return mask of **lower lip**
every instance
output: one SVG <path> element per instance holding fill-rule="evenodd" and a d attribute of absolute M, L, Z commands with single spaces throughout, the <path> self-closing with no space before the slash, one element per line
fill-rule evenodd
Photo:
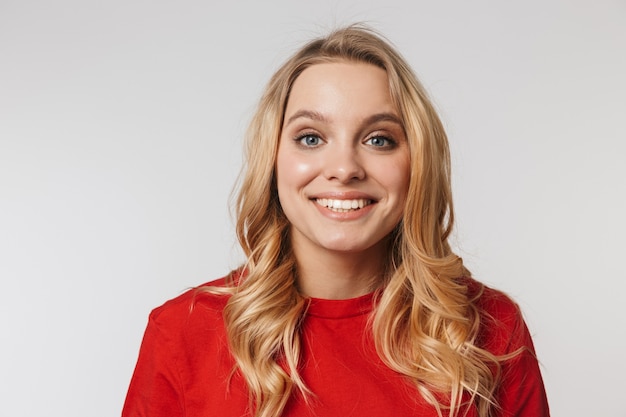
<path fill-rule="evenodd" d="M 314 199 L 312 202 L 322 214 L 326 217 L 336 220 L 347 221 L 360 219 L 368 214 L 376 203 L 372 203 L 360 209 L 356 210 L 352 210 L 344 212 L 340 212 L 334 211 L 324 206 L 319 205 Z"/>

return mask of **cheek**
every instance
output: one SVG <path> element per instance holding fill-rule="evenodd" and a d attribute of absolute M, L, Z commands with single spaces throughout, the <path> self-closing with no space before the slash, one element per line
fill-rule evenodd
<path fill-rule="evenodd" d="M 277 180 L 280 193 L 280 187 L 302 185 L 310 181 L 315 177 L 316 169 L 316 165 L 314 160 L 295 153 L 283 152 L 279 151 L 276 164 Z"/>
<path fill-rule="evenodd" d="M 397 196 L 399 204 L 403 207 L 407 196 L 408 192 L 410 177 L 410 162 L 406 159 L 398 160 L 395 166 L 396 169 L 388 171 L 394 174 L 388 177 L 389 181 L 389 188 L 394 190 L 394 191 Z"/>

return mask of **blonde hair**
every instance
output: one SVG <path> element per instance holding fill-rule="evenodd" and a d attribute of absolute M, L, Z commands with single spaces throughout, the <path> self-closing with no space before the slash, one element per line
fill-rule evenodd
<path fill-rule="evenodd" d="M 341 60 L 368 63 L 384 69 L 388 76 L 390 93 L 401 116 L 410 149 L 411 175 L 403 218 L 392 234 L 386 275 L 370 319 L 371 329 L 379 356 L 392 369 L 404 375 L 413 382 L 422 396 L 435 407 L 441 416 L 446 409 L 450 416 L 458 416 L 467 395 L 483 417 L 488 416 L 496 404 L 494 394 L 498 380 L 500 359 L 476 345 L 481 316 L 475 302 L 479 294 L 470 294 L 463 278 L 469 275 L 460 258 L 451 251 L 448 241 L 454 219 L 451 194 L 449 149 L 444 129 L 424 89 L 403 58 L 381 36 L 362 26 L 350 26 L 308 43 L 284 64 L 270 80 L 247 132 L 246 166 L 237 200 L 237 236 L 247 258 L 244 276 L 223 291 L 233 293 L 223 313 L 230 345 L 237 369 L 247 381 L 256 417 L 279 416 L 290 397 L 299 393 L 306 399 L 312 395 L 298 372 L 302 346 L 299 329 L 308 305 L 295 287 L 296 265 L 288 236 L 289 224 L 279 204 L 275 178 L 275 161 L 285 108 L 293 82 L 305 69 L 318 63 Z"/>

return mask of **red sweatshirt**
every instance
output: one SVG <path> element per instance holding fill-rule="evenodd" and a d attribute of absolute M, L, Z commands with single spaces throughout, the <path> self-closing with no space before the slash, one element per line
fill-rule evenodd
<path fill-rule="evenodd" d="M 247 389 L 243 378 L 236 372 L 231 378 L 234 362 L 229 352 L 222 314 L 228 296 L 199 293 L 191 290 L 156 309 L 151 313 L 122 413 L 122 417 L 251 417 Z M 303 348 L 302 357 L 302 377 L 315 396 L 308 405 L 298 396 L 293 396 L 282 416 L 348 417 L 414 416 L 437 417 L 436 412 L 403 377 L 382 363 L 366 330 L 368 316 L 372 309 L 373 295 L 367 295 L 355 299 L 341 300 L 312 299 L 302 327 Z M 487 288 L 479 300 L 480 307 L 491 319 L 483 321 L 480 337 L 482 346 L 498 356 L 526 345 L 530 350 L 503 364 L 503 381 L 497 393 L 501 417 L 548 417 L 549 413 L 545 391 L 530 336 L 517 305 L 500 292 Z M 206 285 L 224 285 L 223 279 Z M 477 416 L 472 408 L 467 416 Z M 478 287 L 475 281 L 469 281 L 472 287 Z"/>

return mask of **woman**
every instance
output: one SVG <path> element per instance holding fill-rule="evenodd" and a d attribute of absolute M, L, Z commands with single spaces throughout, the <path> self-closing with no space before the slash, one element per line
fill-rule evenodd
<path fill-rule="evenodd" d="M 174 299 L 152 312 L 122 416 L 410 416 L 549 416 L 547 402 L 531 339 L 517 306 L 504 295 L 473 280 L 447 242 L 453 223 L 448 145 L 444 130 L 427 96 L 407 64 L 389 44 L 366 28 L 351 26 L 305 45 L 276 72 L 266 89 L 247 135 L 247 164 L 237 203 L 237 234 L 248 260 L 245 266 L 227 276 Z"/>

